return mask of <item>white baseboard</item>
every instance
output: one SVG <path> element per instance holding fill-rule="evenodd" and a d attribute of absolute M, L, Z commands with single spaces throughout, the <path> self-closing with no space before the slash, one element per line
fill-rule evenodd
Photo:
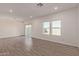
<path fill-rule="evenodd" d="M 16 35 L 14 36 L 10 36 L 0 37 L 0 39 L 7 38 L 16 37 L 21 36 L 25 36 L 23 35 Z"/>
<path fill-rule="evenodd" d="M 79 48 L 78 46 L 70 45 L 65 43 L 57 42 L 50 40 L 46 40 L 46 41 L 54 42 L 60 44 L 73 47 L 78 48 Z M 44 38 L 33 37 L 31 38 L 38 39 L 44 40 L 46 39 L 42 39 Z"/>

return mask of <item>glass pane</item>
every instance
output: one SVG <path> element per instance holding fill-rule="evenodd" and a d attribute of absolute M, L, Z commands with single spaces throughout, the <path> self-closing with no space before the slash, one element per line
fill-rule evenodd
<path fill-rule="evenodd" d="M 61 29 L 52 29 L 52 34 L 55 35 L 61 36 Z"/>
<path fill-rule="evenodd" d="M 61 21 L 59 20 L 55 21 L 52 22 L 52 27 L 61 27 Z"/>
<path fill-rule="evenodd" d="M 44 22 L 43 24 L 43 28 L 47 28 L 50 27 L 50 23 L 48 22 Z"/>
<path fill-rule="evenodd" d="M 50 34 L 50 22 L 44 22 L 43 25 L 43 34 Z"/>
<path fill-rule="evenodd" d="M 52 35 L 62 36 L 61 35 L 61 21 L 59 20 L 55 20 L 57 21 L 53 21 L 52 24 Z"/>
<path fill-rule="evenodd" d="M 26 25 L 25 30 L 25 34 L 28 38 L 29 37 L 31 36 L 32 26 L 33 25 Z"/>

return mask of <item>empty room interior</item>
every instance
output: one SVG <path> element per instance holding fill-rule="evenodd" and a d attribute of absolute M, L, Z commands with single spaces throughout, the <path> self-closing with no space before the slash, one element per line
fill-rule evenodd
<path fill-rule="evenodd" d="M 77 3 L 0 3 L 0 56 L 79 56 L 79 4 Z"/>

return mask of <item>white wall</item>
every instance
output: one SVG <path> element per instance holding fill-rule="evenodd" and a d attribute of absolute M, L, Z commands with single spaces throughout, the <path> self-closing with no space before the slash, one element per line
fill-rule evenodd
<path fill-rule="evenodd" d="M 10 17 L 5 16 L 7 17 L 3 16 L 1 16 L 0 19 L 0 38 L 12 37 L 22 35 L 24 35 L 24 24 L 22 22 L 18 21 L 17 22 L 14 18 Z"/>
<path fill-rule="evenodd" d="M 79 22 L 78 24 L 78 19 L 77 19 L 79 15 L 78 14 L 78 8 L 74 8 L 67 10 L 54 14 L 53 14 L 50 16 L 46 17 L 42 18 L 44 17 L 37 19 L 36 19 L 30 22 L 30 24 L 31 22 L 33 27 L 32 28 L 32 35 L 33 37 L 42 39 L 51 41 L 65 44 L 79 47 L 79 42 L 78 33 L 78 29 L 79 25 L 78 27 Z M 45 21 L 53 21 L 54 20 L 61 20 L 62 22 L 62 36 L 58 37 L 59 36 L 53 36 L 49 35 L 51 36 L 42 34 L 42 23 Z"/>
<path fill-rule="evenodd" d="M 79 44 L 79 6 L 78 8 L 78 18 L 77 23 L 78 21 L 77 27 L 78 25 L 78 31 L 77 29 L 78 32 L 77 36 L 78 34 L 78 46 Z"/>

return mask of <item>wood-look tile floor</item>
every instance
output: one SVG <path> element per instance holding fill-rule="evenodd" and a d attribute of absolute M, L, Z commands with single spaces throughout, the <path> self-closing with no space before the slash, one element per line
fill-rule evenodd
<path fill-rule="evenodd" d="M 20 37 L 16 37 L 10 38 L 0 39 L 0 55 L 3 56 L 79 56 L 79 48 L 65 45 L 57 43 L 44 40 L 38 39 L 33 39 L 35 38 L 31 39 L 30 40 L 30 41 L 26 38 L 23 36 L 18 36 Z"/>

